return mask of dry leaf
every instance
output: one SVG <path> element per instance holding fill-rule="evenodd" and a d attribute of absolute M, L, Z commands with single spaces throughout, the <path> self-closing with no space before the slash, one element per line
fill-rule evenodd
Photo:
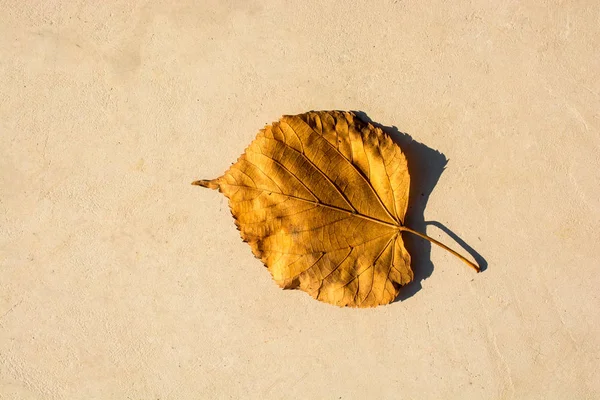
<path fill-rule="evenodd" d="M 339 306 L 370 307 L 389 303 L 395 299 L 401 287 L 413 279 L 410 254 L 405 249 L 401 233 L 410 231 L 447 249 L 477 270 L 476 266 L 439 242 L 403 226 L 409 195 L 410 179 L 406 159 L 400 148 L 379 128 L 364 122 L 351 112 L 324 111 L 284 117 L 263 129 L 234 165 L 221 178 L 197 181 L 193 184 L 219 190 L 228 197 L 231 210 L 243 240 L 249 243 L 255 256 L 263 261 L 279 286 L 286 289 L 301 289 L 316 299 Z"/>

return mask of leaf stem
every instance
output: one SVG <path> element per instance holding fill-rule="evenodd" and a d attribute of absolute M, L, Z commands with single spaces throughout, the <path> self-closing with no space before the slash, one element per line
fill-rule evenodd
<path fill-rule="evenodd" d="M 470 267 L 474 269 L 476 272 L 480 272 L 480 267 L 470 261 L 463 256 L 458 253 L 442 243 L 426 235 L 419 232 L 413 230 L 402 225 L 399 230 L 404 231 L 411 233 L 431 242 L 441 247 L 454 255 L 460 259 Z"/>

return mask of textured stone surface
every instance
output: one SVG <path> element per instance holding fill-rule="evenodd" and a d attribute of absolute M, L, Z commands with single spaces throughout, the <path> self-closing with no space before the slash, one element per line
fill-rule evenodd
<path fill-rule="evenodd" d="M 214 1 L 148 2 L 14 1 L 0 1 L 0 386 L 0 399 L 185 399 L 212 398 L 301 399 L 416 398 L 556 399 L 600 397 L 598 362 L 600 347 L 599 245 L 600 229 L 600 39 L 600 7 L 596 1 L 536 5 L 532 2 L 420 2 L 412 1 L 336 2 Z M 361 110 L 376 122 L 396 127 L 450 159 L 428 199 L 423 219 L 440 222 L 474 249 L 489 263 L 486 271 L 475 276 L 450 254 L 419 242 L 413 260 L 416 282 L 402 301 L 370 310 L 341 309 L 317 302 L 301 292 L 282 292 L 237 234 L 224 197 L 189 185 L 194 178 L 219 176 L 268 121 L 314 109 Z M 452 239 L 435 225 L 427 225 L 427 233 L 452 245 Z"/>

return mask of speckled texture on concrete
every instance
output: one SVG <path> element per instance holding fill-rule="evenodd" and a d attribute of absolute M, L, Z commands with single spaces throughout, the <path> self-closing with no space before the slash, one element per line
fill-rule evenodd
<path fill-rule="evenodd" d="M 600 273 L 600 185 L 600 3 L 594 0 L 565 2 L 419 1 L 228 1 L 176 2 L 3 0 L 0 7 L 0 399 L 589 399 L 600 398 Z M 280 290 L 239 237 L 222 195 L 190 186 L 192 179 L 217 177 L 234 161 L 266 122 L 312 109 L 361 110 L 373 120 L 411 135 L 414 140 L 447 156 L 448 165 L 421 204 L 428 234 L 460 249 L 438 223 L 472 247 L 489 265 L 483 274 L 476 274 L 443 250 L 415 243 L 414 266 L 419 277 L 400 302 L 370 310 L 340 309 L 315 301 L 302 292 Z M 424 158 L 415 177 L 440 166 Z"/>

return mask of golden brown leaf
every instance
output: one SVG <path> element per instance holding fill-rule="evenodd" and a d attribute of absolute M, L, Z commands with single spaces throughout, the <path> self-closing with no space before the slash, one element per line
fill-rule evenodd
<path fill-rule="evenodd" d="M 219 190 L 229 198 L 230 207 L 243 240 L 249 243 L 255 256 L 263 261 L 279 286 L 286 289 L 301 289 L 319 300 L 340 306 L 369 307 L 390 303 L 398 294 L 400 287 L 413 279 L 409 255 L 404 246 L 401 232 L 409 231 L 444 247 L 477 269 L 474 265 L 442 244 L 404 226 L 404 219 L 408 204 L 410 180 L 406 159 L 400 148 L 379 128 L 362 121 L 351 112 L 324 111 L 284 117 L 263 129 L 234 165 L 218 179 L 197 181 L 193 184 Z"/>

